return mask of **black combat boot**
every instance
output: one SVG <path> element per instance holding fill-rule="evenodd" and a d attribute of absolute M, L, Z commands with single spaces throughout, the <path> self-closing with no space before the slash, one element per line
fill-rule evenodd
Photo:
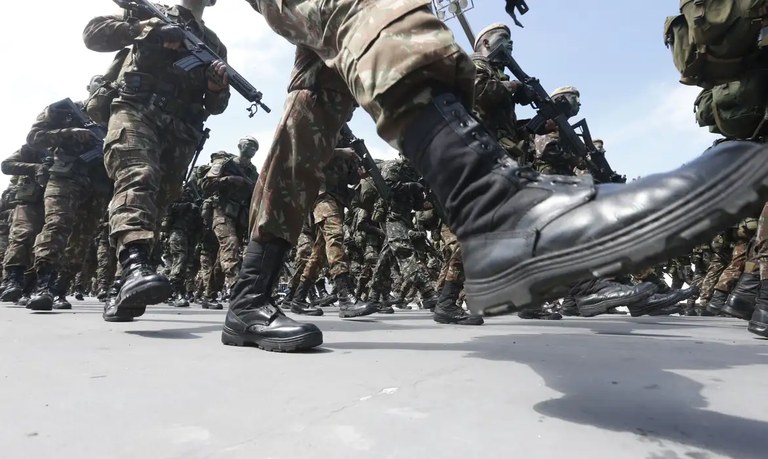
<path fill-rule="evenodd" d="M 130 308 L 117 309 L 116 305 L 116 301 L 118 297 L 122 286 L 122 281 L 117 278 L 107 292 L 104 308 L 102 316 L 104 321 L 111 322 L 131 322 L 136 316 L 133 314 L 143 314 L 143 310 Z"/>
<path fill-rule="evenodd" d="M 180 308 L 186 308 L 190 306 L 189 300 L 187 299 L 185 294 L 181 292 L 177 292 L 174 297 L 172 304 L 173 307 Z"/>
<path fill-rule="evenodd" d="M 288 286 L 283 297 L 277 300 L 277 304 L 283 309 L 290 309 L 290 304 L 294 298 L 296 293 L 294 287 Z"/>
<path fill-rule="evenodd" d="M 207 297 L 203 297 L 201 301 L 201 305 L 202 309 L 211 310 L 223 310 L 223 306 L 218 300 L 215 295 Z"/>
<path fill-rule="evenodd" d="M 591 282 L 581 282 L 572 287 L 571 294 L 575 299 L 580 315 L 584 317 L 591 317 L 606 313 L 609 309 L 621 306 L 629 306 L 643 302 L 656 292 L 657 288 L 655 284 L 648 282 L 633 285 L 629 285 L 603 279 L 599 279 Z"/>
<path fill-rule="evenodd" d="M 571 317 L 580 315 L 578 307 L 576 300 L 573 296 L 569 296 L 564 298 L 561 306 L 562 315 Z"/>
<path fill-rule="evenodd" d="M 758 272 L 750 273 L 744 272 L 730 294 L 725 304 L 721 309 L 724 314 L 734 317 L 746 320 L 750 320 L 754 312 L 756 300 L 760 284 L 760 277 Z"/>
<path fill-rule="evenodd" d="M 337 294 L 340 309 L 339 313 L 339 317 L 344 318 L 350 318 L 366 316 L 378 312 L 378 305 L 372 304 L 360 301 L 353 294 L 354 286 L 348 273 L 344 273 L 334 278 L 334 282 Z"/>
<path fill-rule="evenodd" d="M 7 276 L 6 288 L 0 296 L 0 301 L 5 302 L 17 302 L 22 297 L 24 290 L 24 276 L 25 268 L 20 266 L 14 266 L 6 268 Z"/>
<path fill-rule="evenodd" d="M 33 294 L 27 304 L 25 305 L 27 309 L 38 311 L 49 311 L 53 309 L 54 298 L 55 294 L 55 284 L 57 276 L 56 272 L 52 269 L 48 267 L 42 267 L 37 270 L 37 278 Z"/>
<path fill-rule="evenodd" d="M 302 279 L 298 287 L 293 299 L 290 303 L 290 311 L 296 314 L 311 316 L 321 316 L 325 313 L 323 310 L 307 302 L 306 299 L 309 291 L 312 287 L 312 283 L 306 280 Z"/>
<path fill-rule="evenodd" d="M 638 317 L 646 315 L 655 316 L 664 316 L 683 312 L 683 308 L 678 304 L 689 299 L 698 293 L 698 287 L 689 287 L 691 288 L 678 290 L 671 289 L 665 293 L 655 293 L 643 302 L 627 306 L 632 317 Z"/>
<path fill-rule="evenodd" d="M 172 292 L 171 284 L 164 275 L 156 273 L 150 264 L 147 249 L 143 244 L 127 244 L 119 254 L 119 258 L 122 268 L 121 287 L 113 306 L 118 310 L 114 315 L 137 317 L 143 315 L 147 306 L 161 303 L 168 299 Z"/>
<path fill-rule="evenodd" d="M 760 283 L 756 299 L 755 309 L 749 322 L 748 330 L 752 333 L 765 338 L 768 338 L 768 280 L 761 280 Z"/>
<path fill-rule="evenodd" d="M 382 314 L 394 314 L 395 312 L 393 305 L 386 301 L 382 301 L 382 297 L 380 293 L 373 291 L 369 296 L 368 302 L 372 304 L 377 306 L 377 313 Z"/>
<path fill-rule="evenodd" d="M 232 297 L 222 333 L 222 342 L 227 345 L 251 345 L 270 351 L 290 352 L 309 349 L 321 345 L 323 341 L 322 332 L 313 324 L 297 322 L 287 317 L 273 302 L 272 291 L 277 281 L 286 254 L 289 248 L 288 243 L 279 239 L 271 242 L 263 243 L 252 241 L 247 245 L 238 279 L 232 289 Z"/>
<path fill-rule="evenodd" d="M 523 310 L 518 313 L 518 317 L 522 319 L 531 320 L 561 320 L 563 316 L 550 304 L 545 304 L 540 307 L 535 309 Z"/>
<path fill-rule="evenodd" d="M 728 297 L 728 293 L 718 290 L 714 290 L 712 297 L 708 303 L 706 307 L 708 311 L 714 315 L 722 315 L 722 310 Z"/>
<path fill-rule="evenodd" d="M 15 304 L 19 306 L 23 306 L 26 307 L 31 299 L 31 295 L 27 293 L 23 293 L 21 297 Z"/>
<path fill-rule="evenodd" d="M 403 151 L 423 176 L 447 215 L 447 222 L 460 241 L 463 250 L 468 302 L 475 313 L 497 314 L 537 305 L 567 295 L 569 286 L 578 280 L 598 278 L 637 270 L 681 254 L 762 207 L 768 199 L 768 166 L 766 146 L 751 142 L 723 142 L 675 171 L 646 177 L 624 185 L 595 185 L 590 175 L 575 177 L 542 175 L 511 160 L 495 139 L 479 124 L 453 93 L 436 97 L 429 106 L 413 118 L 403 136 Z"/>
<path fill-rule="evenodd" d="M 74 297 L 77 301 L 84 301 L 85 296 L 84 294 L 83 287 L 79 286 L 75 288 Z"/>
<path fill-rule="evenodd" d="M 683 310 L 682 315 L 687 316 L 698 316 L 696 298 L 691 298 L 686 301 L 686 305 Z"/>
<path fill-rule="evenodd" d="M 53 302 L 53 310 L 72 310 L 72 304 L 67 300 L 65 295 L 59 293 L 55 298 Z"/>
<path fill-rule="evenodd" d="M 463 308 L 457 305 L 457 302 L 462 289 L 458 283 L 450 281 L 446 281 L 440 293 L 439 298 L 434 308 L 433 319 L 435 322 L 443 324 L 452 324 L 476 326 L 484 323 L 483 317 L 478 316 L 472 316 L 466 312 Z"/>
<path fill-rule="evenodd" d="M 338 301 L 338 297 L 336 293 L 328 293 L 326 286 L 325 278 L 320 278 L 315 284 L 315 288 L 317 292 L 317 297 L 312 302 L 313 305 L 319 307 L 325 307 L 330 306 Z M 354 296 L 358 299 L 360 297 Z"/>

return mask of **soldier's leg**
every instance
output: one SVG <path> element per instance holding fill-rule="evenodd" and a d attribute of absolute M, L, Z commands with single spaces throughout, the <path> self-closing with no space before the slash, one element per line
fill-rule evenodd
<path fill-rule="evenodd" d="M 224 214 L 222 207 L 216 206 L 214 209 L 213 226 L 213 230 L 217 237 L 219 244 L 219 253 L 218 258 L 225 277 L 225 289 L 230 289 L 236 280 L 241 248 L 240 239 L 237 234 L 236 225 L 233 219 Z"/>
<path fill-rule="evenodd" d="M 114 191 L 110 206 L 110 223 L 111 233 L 122 268 L 122 284 L 118 296 L 108 305 L 104 315 L 104 320 L 130 320 L 143 314 L 147 305 L 160 303 L 170 297 L 171 287 L 166 277 L 155 273 L 149 256 L 155 245 L 160 213 L 178 196 L 186 168 L 193 155 L 201 132 L 194 139 L 188 129 L 176 124 L 163 128 L 151 123 L 147 117 L 131 106 L 123 104 L 113 104 L 105 144 L 105 164 L 108 175 L 114 180 Z"/>

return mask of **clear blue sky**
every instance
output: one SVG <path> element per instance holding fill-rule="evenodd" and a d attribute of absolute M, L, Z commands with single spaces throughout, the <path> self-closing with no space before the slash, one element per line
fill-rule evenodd
<path fill-rule="evenodd" d="M 532 11 L 522 18 L 525 29 L 512 27 L 516 58 L 529 74 L 539 77 L 546 88 L 551 89 L 564 85 L 576 85 L 582 92 L 582 113 L 589 121 L 594 136 L 605 139 L 610 161 L 618 171 L 632 177 L 673 168 L 698 155 L 715 139 L 695 124 L 691 107 L 698 90 L 680 85 L 668 51 L 663 45 L 662 30 L 665 17 L 676 12 L 677 2 L 635 2 L 596 0 L 528 0 Z M 13 71 L 1 72 L 0 83 L 7 89 L 3 114 L 4 135 L 0 137 L 0 145 L 7 155 L 19 148 L 36 116 L 45 106 L 64 97 L 83 99 L 85 86 L 93 74 L 102 73 L 111 61 L 111 54 L 89 52 L 83 45 L 81 35 L 84 25 L 94 16 L 116 12 L 116 6 L 110 0 L 78 0 L 76 9 L 72 3 L 58 0 L 14 3 L 15 17 L 36 17 L 35 21 L 9 21 L 0 31 L 0 40 L 14 45 Z M 246 103 L 234 93 L 227 113 L 209 119 L 212 137 L 202 159 L 207 160 L 211 152 L 222 150 L 234 151 L 239 138 L 247 134 L 256 135 L 263 147 L 254 162 L 260 166 L 280 117 L 293 60 L 293 47 L 270 30 L 261 17 L 242 0 L 225 0 L 206 11 L 205 20 L 229 48 L 229 62 L 265 93 L 265 101 L 274 108 L 272 114 L 260 114 L 250 120 L 245 114 Z M 467 14 L 475 32 L 492 22 L 501 21 L 513 25 L 504 12 L 503 0 L 475 0 L 476 8 Z M 359 109 L 352 123 L 354 131 L 366 140 L 375 156 L 390 157 L 396 154 L 390 147 L 376 138 L 374 123 Z M 457 21 L 450 22 L 460 45 L 470 47 Z M 7 177 L 0 176 L 0 187 L 7 183 Z"/>

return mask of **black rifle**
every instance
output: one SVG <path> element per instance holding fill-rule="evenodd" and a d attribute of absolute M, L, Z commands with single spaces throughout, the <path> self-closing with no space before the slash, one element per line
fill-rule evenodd
<path fill-rule="evenodd" d="M 390 198 L 390 190 L 382 176 L 380 171 L 369 151 L 365 145 L 364 140 L 355 137 L 347 123 L 345 123 L 340 132 L 342 139 L 350 145 L 360 159 L 364 169 L 371 178 L 380 196 L 387 202 Z"/>
<path fill-rule="evenodd" d="M 524 27 L 522 23 L 518 19 L 516 15 L 516 10 L 522 15 L 526 14 L 530 10 L 525 0 L 506 0 L 506 10 L 517 26 Z"/>
<path fill-rule="evenodd" d="M 207 141 L 210 137 L 210 129 L 206 127 L 203 131 L 203 134 L 198 143 L 197 148 L 195 154 L 191 163 L 185 180 L 185 184 L 189 183 L 191 179 L 194 172 L 194 169 L 201 153 Z"/>
<path fill-rule="evenodd" d="M 232 158 L 227 160 L 225 165 L 224 172 L 226 172 L 230 175 L 240 177 L 247 181 L 250 187 L 255 187 L 256 182 L 250 178 L 240 166 L 233 160 L 236 158 Z"/>
<path fill-rule="evenodd" d="M 489 61 L 502 63 L 515 77 L 519 81 L 527 86 L 530 90 L 531 104 L 538 114 L 525 125 L 530 133 L 538 134 L 544 131 L 548 120 L 552 120 L 558 128 L 560 146 L 573 155 L 583 159 L 586 163 L 590 172 L 601 171 L 599 167 L 592 162 L 591 157 L 596 151 L 591 139 L 582 139 L 585 133 L 589 136 L 589 130 L 584 119 L 572 126 L 568 121 L 565 107 L 553 101 L 538 79 L 530 76 L 524 72 L 507 48 L 501 43 L 494 48 L 489 55 Z M 582 134 L 577 133 L 575 128 L 581 128 Z"/>
<path fill-rule="evenodd" d="M 179 27 L 184 33 L 184 44 L 191 55 L 174 63 L 174 67 L 182 71 L 187 72 L 202 66 L 207 66 L 216 61 L 224 61 L 207 45 L 191 31 L 189 27 L 176 23 L 155 5 L 147 0 L 112 0 L 122 8 L 132 12 L 156 18 L 165 24 Z M 240 74 L 227 64 L 227 73 L 230 85 L 251 104 L 248 108 L 249 117 L 254 117 L 259 106 L 268 114 L 272 110 L 262 102 L 263 94 L 254 87 Z"/>
<path fill-rule="evenodd" d="M 94 146 L 84 153 L 78 157 L 85 163 L 89 163 L 95 160 L 102 160 L 104 153 L 104 139 L 107 133 L 106 129 L 93 121 L 84 113 L 82 109 L 69 98 L 67 98 L 51 105 L 56 109 L 67 113 L 67 121 L 76 123 L 81 128 L 89 130 L 93 135 L 95 141 Z"/>
<path fill-rule="evenodd" d="M 613 170 L 605 157 L 604 153 L 599 151 L 595 148 L 589 149 L 589 156 L 587 164 L 590 173 L 598 183 L 626 183 L 626 176 L 621 176 Z M 579 136 L 583 139 L 585 145 L 594 146 L 594 143 L 589 128 L 585 119 L 574 124 L 572 128 L 580 130 Z"/>

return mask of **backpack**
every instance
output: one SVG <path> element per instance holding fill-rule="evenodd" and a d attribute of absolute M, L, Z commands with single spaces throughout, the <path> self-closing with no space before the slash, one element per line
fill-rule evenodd
<path fill-rule="evenodd" d="M 700 126 L 708 126 L 711 132 L 721 134 L 729 138 L 744 139 L 750 139 L 765 132 L 766 105 L 768 105 L 768 70 L 757 69 L 746 73 L 743 78 L 715 86 L 711 89 L 704 89 L 695 102 L 697 120 Z"/>
<path fill-rule="evenodd" d="M 680 0 L 680 15 L 667 18 L 664 29 L 665 43 L 671 50 L 675 66 L 681 74 L 681 83 L 688 85 L 696 85 L 706 88 L 730 82 L 741 77 L 746 69 L 752 68 L 759 55 L 760 49 L 761 32 L 768 12 L 768 0 Z"/>

